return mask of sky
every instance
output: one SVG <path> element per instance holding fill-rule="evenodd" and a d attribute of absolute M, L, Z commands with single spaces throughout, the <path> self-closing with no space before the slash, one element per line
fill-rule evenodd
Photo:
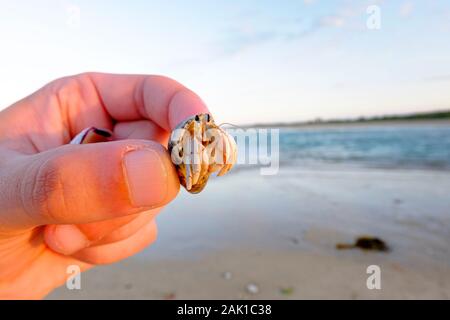
<path fill-rule="evenodd" d="M 0 110 L 33 92 L 51 80 L 64 76 L 89 71 L 118 73 L 163 74 L 179 81 L 199 94 L 209 107 L 217 121 L 238 124 L 303 121 L 319 118 L 329 119 L 450 109 L 450 0 L 373 0 L 310 0 L 276 1 L 256 0 L 126 1 L 104 0 L 68 0 L 10 1 L 0 0 Z"/>

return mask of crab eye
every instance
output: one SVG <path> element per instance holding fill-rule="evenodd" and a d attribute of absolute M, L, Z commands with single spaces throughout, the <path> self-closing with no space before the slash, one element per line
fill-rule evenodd
<path fill-rule="evenodd" d="M 210 115 L 208 114 L 206 114 L 206 121 L 209 122 L 210 120 Z"/>
<path fill-rule="evenodd" d="M 196 115 L 195 117 L 195 121 L 199 121 L 200 119 L 199 115 Z"/>

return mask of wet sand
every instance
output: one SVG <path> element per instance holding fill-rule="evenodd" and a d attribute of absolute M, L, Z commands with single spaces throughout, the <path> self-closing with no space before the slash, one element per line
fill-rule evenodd
<path fill-rule="evenodd" d="M 327 168 L 319 170 L 299 170 L 292 168 L 282 168 L 277 176 L 261 176 L 257 170 L 238 171 L 222 178 L 213 180 L 202 194 L 194 196 L 185 192 L 158 217 L 159 240 L 137 256 L 113 265 L 96 268 L 82 275 L 82 289 L 69 291 L 64 286 L 54 291 L 48 298 L 55 299 L 126 298 L 149 299 L 265 299 L 329 298 L 344 299 L 401 298 L 450 299 L 450 172 L 429 171 Z M 351 243 L 358 235 L 374 235 L 386 241 L 391 250 L 387 253 L 356 250 L 335 250 L 336 243 Z M 367 275 L 366 270 L 369 265 L 378 265 L 381 269 L 381 290 L 369 290 L 366 285 Z"/>

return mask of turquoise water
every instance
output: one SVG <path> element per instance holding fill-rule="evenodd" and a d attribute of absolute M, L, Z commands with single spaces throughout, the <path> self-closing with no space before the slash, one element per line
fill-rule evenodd
<path fill-rule="evenodd" d="M 280 165 L 314 165 L 329 164 L 389 168 L 413 168 L 450 170 L 450 125 L 396 125 L 388 126 L 379 126 L 301 129 L 281 129 L 280 134 Z"/>

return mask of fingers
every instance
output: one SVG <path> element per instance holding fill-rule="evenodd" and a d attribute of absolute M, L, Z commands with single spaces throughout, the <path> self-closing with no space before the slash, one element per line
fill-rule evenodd
<path fill-rule="evenodd" d="M 90 246 L 110 243 L 122 240 L 130 236 L 154 219 L 160 209 L 155 209 L 147 212 L 118 218 L 88 224 L 74 225 L 47 225 L 44 232 L 44 238 L 47 245 L 54 251 L 64 255 L 70 255 Z"/>
<path fill-rule="evenodd" d="M 114 128 L 114 137 L 119 140 L 128 139 L 139 139 L 150 140 L 158 142 L 164 146 L 167 146 L 168 141 L 170 133 L 158 126 L 153 122 L 149 120 L 136 120 L 138 121 L 121 122 L 117 123 Z"/>
<path fill-rule="evenodd" d="M 122 226 L 104 237 L 98 241 L 94 242 L 96 246 L 101 245 L 108 244 L 120 241 L 125 239 L 136 233 L 139 230 L 150 222 L 155 220 L 156 213 L 142 213 L 135 219 L 129 223 Z"/>
<path fill-rule="evenodd" d="M 173 130 L 179 123 L 187 118 L 196 114 L 209 112 L 205 104 L 196 94 L 179 83 L 169 78 L 161 76 L 131 75 L 104 74 L 100 73 L 91 73 L 89 76 L 98 93 L 99 97 L 103 103 L 110 116 L 114 119 L 120 121 L 124 121 L 144 119 L 150 119 L 162 128 L 169 132 Z"/>
<path fill-rule="evenodd" d="M 156 240 L 157 236 L 157 228 L 156 224 L 153 220 L 146 225 L 131 236 L 118 242 L 90 247 L 82 250 L 72 256 L 81 261 L 92 264 L 106 264 L 113 263 L 131 256 L 139 252 Z"/>
<path fill-rule="evenodd" d="M 58 79 L 45 86 L 33 94 L 4 110 L 0 114 L 1 123 L 0 128 L 0 143 L 9 148 L 28 153 L 34 153 L 43 151 L 69 143 L 71 139 L 83 129 L 92 126 L 102 128 L 113 129 L 115 123 L 125 121 L 150 120 L 166 131 L 170 132 L 183 120 L 196 114 L 209 112 L 205 104 L 196 94 L 179 83 L 167 77 L 146 75 L 126 75 L 95 73 L 85 73 L 77 75 Z M 22 123 L 25 119 L 27 126 L 10 126 L 15 123 Z"/>
<path fill-rule="evenodd" d="M 100 221 L 128 215 L 163 206 L 176 196 L 179 190 L 179 181 L 166 150 L 160 144 L 141 140 L 126 140 L 113 142 L 82 145 L 68 145 L 31 156 L 24 156 L 6 166 L 2 172 L 2 180 L 0 198 L 3 207 L 0 216 L 2 227 L 29 227 L 46 224 L 79 224 Z"/>

